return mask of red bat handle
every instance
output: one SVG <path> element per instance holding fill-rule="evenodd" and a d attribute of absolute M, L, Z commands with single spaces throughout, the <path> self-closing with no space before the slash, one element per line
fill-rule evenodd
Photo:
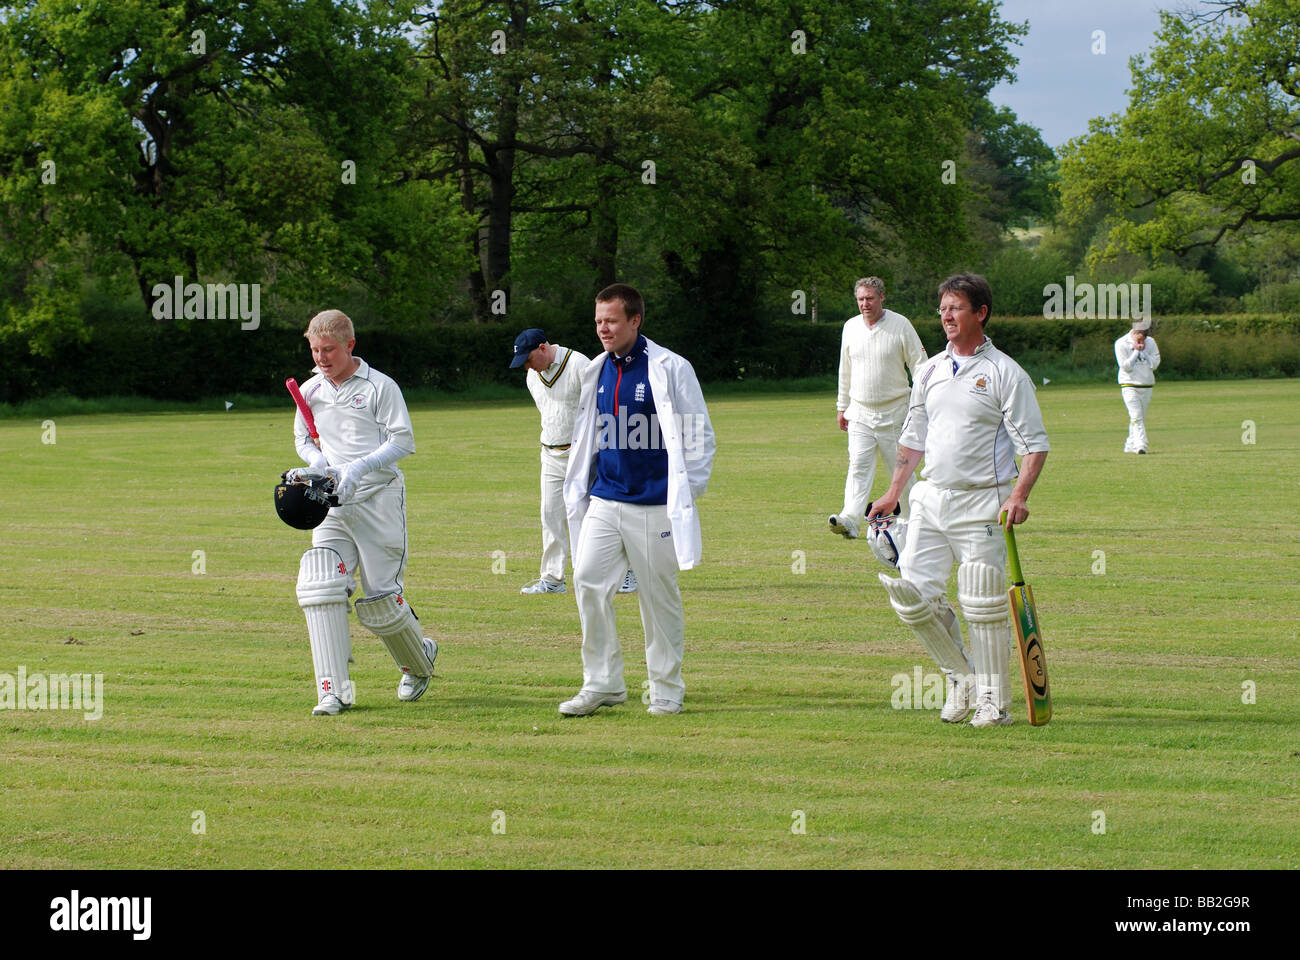
<path fill-rule="evenodd" d="M 313 415 L 300 390 L 295 378 L 286 379 L 285 384 L 303 418 L 312 439 L 319 439 Z"/>

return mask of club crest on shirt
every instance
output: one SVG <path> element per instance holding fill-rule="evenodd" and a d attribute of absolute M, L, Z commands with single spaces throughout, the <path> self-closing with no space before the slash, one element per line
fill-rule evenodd
<path fill-rule="evenodd" d="M 646 386 L 645 382 L 640 382 L 636 385 L 635 392 L 634 401 L 639 403 L 645 401 Z"/>
<path fill-rule="evenodd" d="M 970 392 L 974 394 L 986 395 L 988 391 L 988 385 L 987 380 L 984 376 L 980 376 L 975 381 Z"/>
<path fill-rule="evenodd" d="M 354 395 L 349 401 L 350 406 L 355 409 L 364 409 L 367 401 L 365 395 Z"/>

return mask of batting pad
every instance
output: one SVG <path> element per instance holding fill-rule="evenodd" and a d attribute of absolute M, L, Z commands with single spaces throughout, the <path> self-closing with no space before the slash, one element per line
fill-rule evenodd
<path fill-rule="evenodd" d="M 973 672 L 962 645 L 955 618 L 942 600 L 932 601 L 923 600 L 915 585 L 903 578 L 892 578 L 880 573 L 879 578 L 889 595 L 891 604 L 902 621 L 913 629 L 924 648 L 942 669 L 964 675 Z"/>
<path fill-rule="evenodd" d="M 346 705 L 354 703 L 354 691 L 348 668 L 350 657 L 350 634 L 348 618 L 348 587 L 350 583 L 341 556 L 333 549 L 313 547 L 302 555 L 297 586 L 297 596 L 306 618 L 316 678 L 318 700 L 331 693 Z"/>
<path fill-rule="evenodd" d="M 958 598 L 968 625 L 972 656 L 976 669 L 977 697 L 989 693 L 1001 710 L 1007 710 L 1010 704 L 1009 657 L 1011 637 L 1010 612 L 1005 575 L 1001 569 L 985 563 L 972 561 L 961 564 L 958 570 Z"/>
<path fill-rule="evenodd" d="M 359 599 L 355 604 L 358 617 L 363 626 L 380 638 L 403 673 L 421 677 L 432 675 L 433 665 L 426 655 L 422 646 L 423 634 L 417 619 L 401 594 L 389 593 L 375 597 Z"/>

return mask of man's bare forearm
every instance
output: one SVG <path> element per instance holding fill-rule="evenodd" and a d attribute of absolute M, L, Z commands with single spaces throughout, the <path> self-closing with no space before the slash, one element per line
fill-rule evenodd
<path fill-rule="evenodd" d="M 1021 501 L 1026 501 L 1043 468 L 1048 452 L 1027 453 L 1022 459 L 1020 467 L 1020 475 L 1011 495 Z"/>
<path fill-rule="evenodd" d="M 866 519 L 870 520 L 877 516 L 888 515 L 894 510 L 909 479 L 923 455 L 923 451 L 916 450 L 900 445 L 894 473 L 889 490 L 882 496 L 872 503 Z"/>
<path fill-rule="evenodd" d="M 889 492 L 897 499 L 923 456 L 923 451 L 910 448 L 900 445 L 898 449 L 898 454 Z"/>

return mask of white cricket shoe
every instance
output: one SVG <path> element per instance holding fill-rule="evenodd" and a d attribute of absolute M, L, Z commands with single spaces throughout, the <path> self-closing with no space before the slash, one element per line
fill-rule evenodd
<path fill-rule="evenodd" d="M 559 713 L 565 716 L 585 716 L 593 713 L 602 706 L 611 706 L 620 704 L 625 702 L 627 698 L 626 692 L 616 693 L 605 693 L 582 690 L 572 699 L 561 703 L 558 709 Z"/>
<path fill-rule="evenodd" d="M 829 528 L 832 533 L 843 535 L 846 539 L 854 539 L 858 538 L 858 526 L 852 519 L 839 514 L 834 514 L 829 517 Z"/>
<path fill-rule="evenodd" d="M 949 723 L 959 723 L 965 721 L 973 708 L 974 678 L 971 674 L 962 675 L 953 673 L 946 675 L 946 697 L 941 714 L 941 721 Z"/>
<path fill-rule="evenodd" d="M 566 593 L 567 589 L 564 581 L 555 581 L 544 578 L 532 582 L 521 588 L 520 593 L 526 595 L 554 593 Z"/>
<path fill-rule="evenodd" d="M 993 703 L 991 698 L 986 695 L 980 699 L 976 707 L 975 714 L 969 722 L 972 727 L 984 727 L 1010 725 L 1014 722 L 1007 710 L 1001 710 Z"/>
<path fill-rule="evenodd" d="M 345 704 L 336 696 L 332 694 L 326 694 L 318 703 L 312 712 L 312 716 L 333 716 L 337 715 L 350 707 L 350 704 Z"/>
<path fill-rule="evenodd" d="M 637 579 L 633 570 L 629 569 L 622 584 L 618 589 L 618 593 L 635 593 L 638 589 Z"/>
<path fill-rule="evenodd" d="M 428 687 L 432 676 L 419 677 L 405 672 L 399 682 L 398 691 L 398 697 L 400 701 L 411 702 L 416 701 L 424 694 Z M 423 638 L 422 645 L 431 665 L 436 659 L 438 649 L 435 641 L 429 638 Z"/>
<path fill-rule="evenodd" d="M 682 704 L 663 699 L 655 699 L 647 709 L 647 713 L 654 715 L 666 715 L 679 714 L 683 711 Z"/>

